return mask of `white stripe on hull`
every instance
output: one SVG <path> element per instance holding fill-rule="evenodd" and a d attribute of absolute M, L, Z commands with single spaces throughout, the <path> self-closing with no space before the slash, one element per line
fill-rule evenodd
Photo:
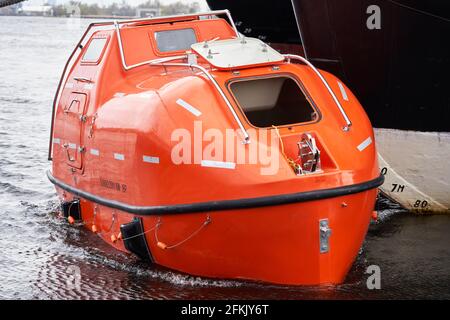
<path fill-rule="evenodd" d="M 201 166 L 204 167 L 220 168 L 229 169 L 235 169 L 236 165 L 236 163 L 232 162 L 215 161 L 211 160 L 202 160 L 201 162 Z"/>
<path fill-rule="evenodd" d="M 371 137 L 368 137 L 368 138 L 364 140 L 361 144 L 357 146 L 357 149 L 361 152 L 367 148 L 371 143 L 372 145 L 372 141 Z"/>
<path fill-rule="evenodd" d="M 342 83 L 338 81 L 338 85 L 342 95 L 343 99 L 347 101 L 349 100 L 345 89 Z"/>
<path fill-rule="evenodd" d="M 445 212 L 450 213 L 450 133 L 420 132 L 389 129 L 375 129 L 377 149 L 379 153 L 380 168 L 385 175 L 385 183 L 381 188 L 383 192 L 406 208 L 423 212 Z"/>
<path fill-rule="evenodd" d="M 180 98 L 176 102 L 177 104 L 185 109 L 190 112 L 197 117 L 198 117 L 202 114 L 201 111 L 196 108 L 190 104 Z"/>

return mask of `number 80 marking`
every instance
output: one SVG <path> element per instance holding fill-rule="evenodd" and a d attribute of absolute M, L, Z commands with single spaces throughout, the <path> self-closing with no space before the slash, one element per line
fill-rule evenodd
<path fill-rule="evenodd" d="M 417 200 L 414 204 L 414 208 L 426 208 L 428 206 L 428 202 L 425 200 L 421 201 L 423 200 Z"/>

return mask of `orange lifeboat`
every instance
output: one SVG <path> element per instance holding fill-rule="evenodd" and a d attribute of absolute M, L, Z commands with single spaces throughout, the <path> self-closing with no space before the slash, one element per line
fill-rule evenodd
<path fill-rule="evenodd" d="M 47 173 L 62 201 L 63 214 L 73 223 L 80 222 L 117 249 L 131 252 L 148 261 L 189 274 L 216 278 L 243 279 L 290 285 L 336 284 L 343 281 L 362 244 L 372 215 L 378 187 L 384 182 L 379 173 L 372 127 L 363 109 L 351 91 L 332 74 L 318 70 L 302 56 L 282 55 L 260 40 L 244 37 L 238 33 L 227 10 L 187 15 L 115 22 L 104 22 L 91 24 L 66 64 L 54 101 L 49 158 L 53 160 L 52 171 Z"/>

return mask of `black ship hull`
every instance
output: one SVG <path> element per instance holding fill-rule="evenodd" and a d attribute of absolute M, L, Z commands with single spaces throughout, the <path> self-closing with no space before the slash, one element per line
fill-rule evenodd
<path fill-rule="evenodd" d="M 266 1 L 245 0 L 241 1 L 229 0 L 207 0 L 212 9 L 229 9 L 238 22 L 240 32 L 253 37 L 258 37 L 272 44 L 285 44 L 302 46 L 306 57 L 318 67 L 331 72 L 343 79 L 356 94 L 369 115 L 374 127 L 419 131 L 446 132 L 450 131 L 450 75 L 450 46 L 448 42 L 450 35 L 450 1 L 446 0 L 369 0 L 288 0 Z M 375 5 L 379 7 L 380 28 L 369 29 L 368 25 L 376 19 L 369 7 Z"/>
<path fill-rule="evenodd" d="M 409 209 L 425 212 L 450 212 L 450 167 L 446 161 L 450 156 L 450 54 L 450 1 L 444 0 L 269 0 L 262 1 L 249 0 L 207 0 L 212 9 L 229 9 L 238 22 L 239 31 L 247 36 L 261 38 L 279 50 L 303 55 L 315 65 L 340 77 L 356 95 L 366 110 L 375 129 L 381 169 L 386 179 L 381 191 Z"/>

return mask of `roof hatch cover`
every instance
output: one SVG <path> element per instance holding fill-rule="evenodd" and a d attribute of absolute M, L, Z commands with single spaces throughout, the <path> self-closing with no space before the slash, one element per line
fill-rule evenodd
<path fill-rule="evenodd" d="M 242 37 L 242 38 L 219 40 L 207 42 L 196 43 L 191 46 L 192 50 L 206 60 L 213 66 L 219 69 L 236 69 L 264 65 L 279 63 L 284 60 L 284 56 L 260 40 L 255 38 Z"/>

